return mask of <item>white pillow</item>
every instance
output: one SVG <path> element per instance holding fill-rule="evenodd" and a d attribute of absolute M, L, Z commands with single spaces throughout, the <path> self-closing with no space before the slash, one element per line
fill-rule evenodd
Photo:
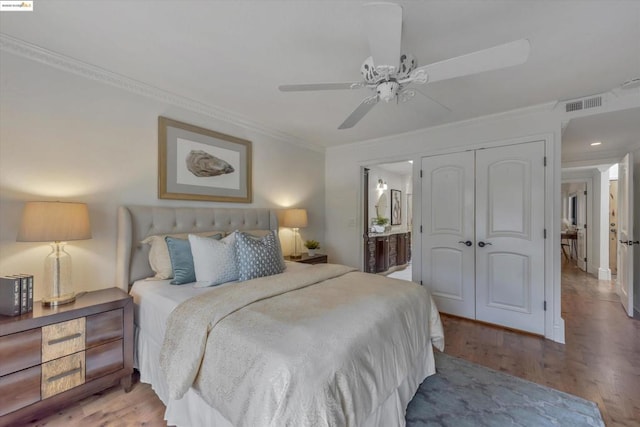
<path fill-rule="evenodd" d="M 216 240 L 191 234 L 188 237 L 191 247 L 197 284 L 193 287 L 204 287 L 213 286 L 232 281 L 238 280 L 238 270 L 236 262 L 235 249 L 235 236 L 233 233 L 221 240 Z"/>
<path fill-rule="evenodd" d="M 156 279 L 170 279 L 174 277 L 171 261 L 167 245 L 165 239 L 166 236 L 184 239 L 188 239 L 188 233 L 178 233 L 174 234 L 153 235 L 144 239 L 141 243 L 150 245 L 149 258 L 149 263 L 152 270 L 156 273 L 154 277 Z M 214 231 L 210 232 L 195 233 L 200 236 L 212 236 L 218 234 L 224 235 L 224 233 L 219 231 Z"/>

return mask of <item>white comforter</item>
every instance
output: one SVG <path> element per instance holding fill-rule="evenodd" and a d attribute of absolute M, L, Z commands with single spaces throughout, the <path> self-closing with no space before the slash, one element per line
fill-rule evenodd
<path fill-rule="evenodd" d="M 422 350 L 433 342 L 441 350 L 444 342 L 439 316 L 426 289 L 413 283 L 354 271 L 349 267 L 325 264 L 296 272 L 257 279 L 222 288 L 215 288 L 202 296 L 185 301 L 170 316 L 159 362 L 173 398 L 179 398 L 192 386 L 213 406 L 237 426 L 357 426 L 398 387 Z"/>

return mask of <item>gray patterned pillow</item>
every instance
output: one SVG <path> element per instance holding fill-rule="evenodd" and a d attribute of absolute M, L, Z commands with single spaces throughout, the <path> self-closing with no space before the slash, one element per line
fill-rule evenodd
<path fill-rule="evenodd" d="M 236 231 L 236 257 L 238 265 L 239 281 L 245 281 L 255 278 L 277 274 L 284 272 L 285 266 L 279 240 L 275 231 L 273 231 L 261 238 L 257 238 L 243 232 Z"/>

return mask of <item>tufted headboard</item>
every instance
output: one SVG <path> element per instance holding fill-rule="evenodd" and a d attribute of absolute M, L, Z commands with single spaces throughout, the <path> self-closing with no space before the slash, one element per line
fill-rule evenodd
<path fill-rule="evenodd" d="M 116 264 L 116 285 L 127 292 L 134 281 L 154 275 L 148 261 L 149 245 L 139 243 L 150 235 L 212 231 L 231 232 L 235 230 L 278 230 L 278 223 L 275 211 L 269 209 L 227 208 L 163 207 L 139 206 L 121 206 L 118 211 L 118 226 Z"/>

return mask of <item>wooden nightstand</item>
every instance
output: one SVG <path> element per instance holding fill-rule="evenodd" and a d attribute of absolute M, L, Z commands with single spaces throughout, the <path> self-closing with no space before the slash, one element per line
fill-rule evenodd
<path fill-rule="evenodd" d="M 56 307 L 44 307 L 37 301 L 32 312 L 16 317 L 0 316 L 0 409 L 0 426 L 16 425 L 40 418 L 79 399 L 120 383 L 128 393 L 131 387 L 131 375 L 133 371 L 133 300 L 128 294 L 116 288 L 84 293 L 73 303 Z"/>
<path fill-rule="evenodd" d="M 326 254 L 318 254 L 311 256 L 307 254 L 301 254 L 302 258 L 297 259 L 293 259 L 289 256 L 284 256 L 285 260 L 303 263 L 310 264 L 328 263 L 328 258 Z"/>

